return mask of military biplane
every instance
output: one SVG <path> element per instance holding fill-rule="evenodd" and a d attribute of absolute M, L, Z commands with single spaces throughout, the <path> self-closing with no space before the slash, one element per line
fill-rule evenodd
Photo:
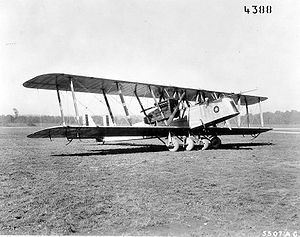
<path fill-rule="evenodd" d="M 221 144 L 220 135 L 258 135 L 272 129 L 263 126 L 263 115 L 261 109 L 261 102 L 266 100 L 266 97 L 247 95 L 240 93 L 229 93 L 223 92 L 189 88 L 181 88 L 174 86 L 169 86 L 99 78 L 65 74 L 54 73 L 40 75 L 30 80 L 26 81 L 23 85 L 28 88 L 33 88 L 51 90 L 56 90 L 62 123 L 61 125 L 44 129 L 27 136 L 30 138 L 60 138 L 64 137 L 69 140 L 76 139 L 95 139 L 101 142 L 105 137 L 120 136 L 133 136 L 147 138 L 157 138 L 163 142 L 171 151 L 177 151 L 179 147 L 183 147 L 187 150 L 191 150 L 196 146 L 201 146 L 203 151 L 208 148 L 219 148 Z M 98 126 L 89 124 L 88 119 L 84 124 L 79 118 L 76 96 L 75 92 L 98 93 L 103 95 L 112 124 L 112 126 Z M 61 99 L 60 91 L 71 91 L 75 110 L 76 120 L 77 125 L 66 125 Z M 115 120 L 107 95 L 119 95 L 128 122 L 128 126 L 124 126 L 116 125 Z M 143 124 L 133 125 L 125 101 L 124 96 L 135 97 L 140 106 L 144 119 Z M 248 106 L 259 103 L 261 127 L 250 127 Z M 241 126 L 241 115 L 240 113 L 242 105 L 246 107 L 247 126 Z M 141 101 L 140 97 L 144 97 L 153 100 L 153 106 L 146 108 Z M 237 127 L 232 127 L 228 122 L 232 117 L 237 117 Z M 227 126 L 219 126 L 223 123 L 227 124 Z"/>

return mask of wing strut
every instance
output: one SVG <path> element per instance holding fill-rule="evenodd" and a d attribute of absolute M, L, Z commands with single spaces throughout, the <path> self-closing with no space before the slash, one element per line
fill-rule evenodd
<path fill-rule="evenodd" d="M 238 101 L 238 109 L 239 113 L 237 117 L 238 123 L 238 127 L 241 127 L 241 96 L 239 96 L 238 99 L 237 103 Z"/>
<path fill-rule="evenodd" d="M 64 126 L 66 125 L 63 111 L 63 107 L 62 106 L 60 94 L 57 82 L 57 76 L 56 79 L 56 88 L 57 94 L 59 105 L 62 122 L 63 127 Z"/>
<path fill-rule="evenodd" d="M 70 78 L 70 86 L 72 94 L 74 106 L 76 116 L 76 120 L 78 124 L 79 125 L 80 125 L 79 116 L 77 104 L 77 102 L 76 98 L 73 84 L 73 80 L 71 76 Z"/>
<path fill-rule="evenodd" d="M 264 122 L 262 109 L 261 102 L 261 98 L 259 98 L 259 103 L 260 117 L 261 127 L 264 127 Z"/>
<path fill-rule="evenodd" d="M 129 112 L 128 111 L 124 98 L 123 93 L 122 95 L 121 84 L 120 86 L 118 82 L 116 82 L 116 84 L 119 96 L 121 100 L 126 116 L 128 122 L 131 127 L 132 125 L 132 123 Z"/>
<path fill-rule="evenodd" d="M 107 98 L 106 93 L 104 89 L 102 89 L 102 91 L 105 101 L 107 107 L 111 118 L 113 124 L 116 125 L 115 122 L 115 120 L 110 106 Z"/>
<path fill-rule="evenodd" d="M 200 99 L 201 99 L 200 103 L 204 103 L 205 101 L 205 95 L 203 91 L 201 91 L 200 94 Z"/>
<path fill-rule="evenodd" d="M 145 110 L 140 100 L 140 99 L 137 94 L 136 90 L 137 84 L 135 87 L 134 93 L 142 110 L 142 111 L 148 120 L 149 124 L 150 122 L 150 120 L 146 112 L 145 111 Z"/>
<path fill-rule="evenodd" d="M 167 125 L 167 121 L 165 120 L 165 116 L 158 103 L 154 93 L 152 89 L 151 90 L 151 86 L 149 84 L 149 89 L 154 100 L 155 104 L 155 105 L 158 109 L 160 111 L 161 115 L 164 120 L 165 125 Z"/>
<path fill-rule="evenodd" d="M 164 91 L 167 95 L 169 99 L 170 97 L 170 96 L 167 90 L 164 88 Z"/>
<path fill-rule="evenodd" d="M 170 117 L 169 118 L 167 122 L 168 127 L 169 126 L 173 120 L 173 119 L 179 108 L 180 104 L 185 96 L 186 93 L 184 92 L 183 91 L 182 95 L 181 95 L 177 105 L 174 110 Z"/>
<path fill-rule="evenodd" d="M 248 104 L 246 96 L 245 98 L 246 111 L 247 123 L 248 127 L 250 127 L 250 120 L 249 115 L 249 111 Z"/>

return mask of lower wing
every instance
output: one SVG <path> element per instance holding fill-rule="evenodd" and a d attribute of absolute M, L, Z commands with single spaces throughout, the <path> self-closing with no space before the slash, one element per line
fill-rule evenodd
<path fill-rule="evenodd" d="M 209 127 L 205 129 L 201 129 L 199 132 L 203 135 L 218 135 L 216 136 L 225 135 L 254 135 L 258 134 L 272 130 L 272 128 L 264 127 L 235 127 L 231 128 L 225 127 Z"/>
<path fill-rule="evenodd" d="M 169 133 L 179 136 L 188 136 L 189 134 L 200 135 L 248 135 L 259 134 L 271 130 L 271 128 L 250 128 L 246 127 L 232 128 L 231 129 L 224 127 L 209 127 L 205 128 L 201 126 L 192 130 L 188 127 L 162 126 L 135 127 L 133 126 L 128 127 L 126 126 L 102 127 L 103 126 L 97 127 L 69 126 L 58 126 L 44 129 L 27 136 L 30 138 L 62 138 L 66 137 L 68 139 L 96 139 L 105 137 L 120 136 L 133 136 L 156 137 L 167 137 Z"/>

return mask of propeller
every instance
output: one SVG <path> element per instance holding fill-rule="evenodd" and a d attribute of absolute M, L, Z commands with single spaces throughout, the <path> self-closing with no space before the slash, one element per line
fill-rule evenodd
<path fill-rule="evenodd" d="M 244 91 L 242 91 L 236 94 L 243 94 L 254 91 L 258 90 L 257 86 L 256 88 L 250 90 Z"/>

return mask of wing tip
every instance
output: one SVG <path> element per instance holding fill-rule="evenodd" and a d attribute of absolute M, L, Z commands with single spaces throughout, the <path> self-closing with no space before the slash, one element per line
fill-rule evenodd
<path fill-rule="evenodd" d="M 41 74 L 32 78 L 28 80 L 23 83 L 23 86 L 27 88 L 38 88 L 31 83 L 38 79 L 46 77 L 57 76 L 71 75 L 72 74 L 58 73 L 43 73 L 45 74 Z"/>

